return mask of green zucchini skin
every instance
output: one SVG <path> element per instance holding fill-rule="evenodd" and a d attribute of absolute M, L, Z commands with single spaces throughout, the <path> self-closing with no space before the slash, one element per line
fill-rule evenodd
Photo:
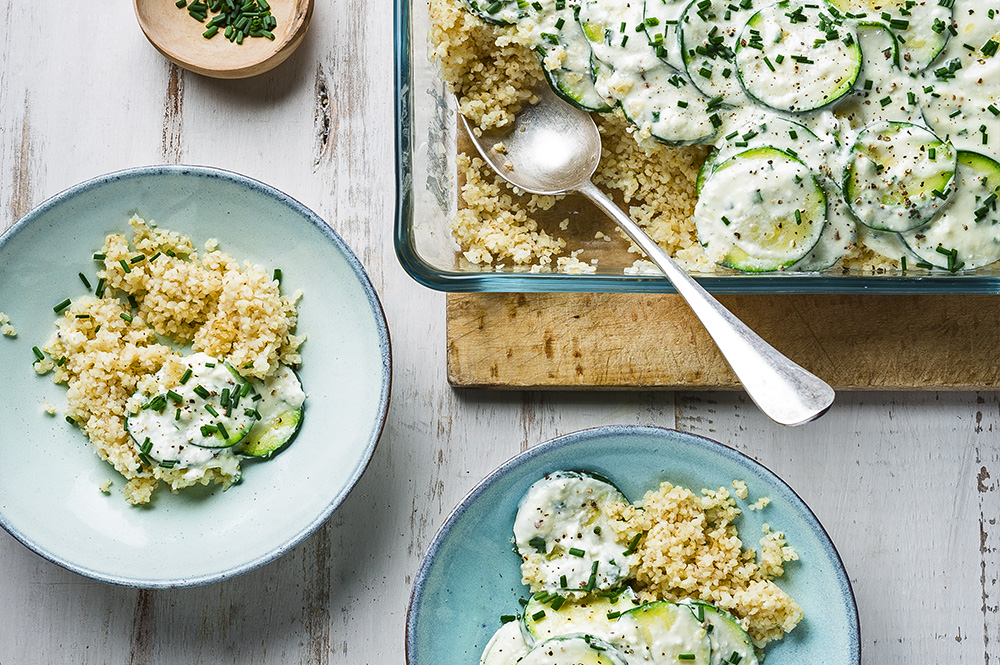
<path fill-rule="evenodd" d="M 266 421 L 261 420 L 247 436 L 243 442 L 241 454 L 250 457 L 265 459 L 272 457 L 289 445 L 300 431 L 304 413 L 304 408 L 288 410 L 273 418 Z"/>

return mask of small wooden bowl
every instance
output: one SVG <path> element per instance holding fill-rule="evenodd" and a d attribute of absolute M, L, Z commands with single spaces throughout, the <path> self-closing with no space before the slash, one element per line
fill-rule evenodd
<path fill-rule="evenodd" d="M 302 41 L 310 22 L 315 0 L 269 0 L 271 11 L 277 22 L 274 41 L 264 38 L 246 38 L 240 46 L 224 38 L 222 29 L 214 38 L 206 39 L 201 35 L 207 28 L 207 23 L 201 23 L 189 16 L 186 8 L 178 8 L 173 0 L 133 0 L 135 12 L 140 26 L 150 43 L 165 57 L 182 68 L 210 77 L 225 79 L 248 78 L 268 71 L 287 59 Z"/>

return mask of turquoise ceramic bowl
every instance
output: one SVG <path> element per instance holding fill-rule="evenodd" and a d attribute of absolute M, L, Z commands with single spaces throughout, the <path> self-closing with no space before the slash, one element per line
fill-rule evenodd
<path fill-rule="evenodd" d="M 366 468 L 378 440 L 388 407 L 391 362 L 388 332 L 379 301 L 359 261 L 341 239 L 314 212 L 275 189 L 239 175 L 202 167 L 163 166 L 132 169 L 95 178 L 55 196 L 25 216 L 0 238 L 0 308 L 19 332 L 17 338 L 0 337 L 0 525 L 41 556 L 74 571 L 106 582 L 139 587 L 168 587 L 204 584 L 237 575 L 275 559 L 315 530 L 340 504 Z M 189 236 L 198 248 L 211 237 L 236 258 L 283 270 L 283 291 L 303 290 L 298 331 L 307 335 L 300 377 L 308 396 L 302 429 L 290 446 L 270 461 L 244 463 L 244 481 L 224 492 L 217 488 L 192 488 L 175 495 L 160 487 L 148 508 L 130 507 L 121 494 L 125 481 L 93 452 L 83 433 L 63 420 L 66 388 L 34 373 L 32 346 L 41 346 L 55 329 L 53 305 L 86 292 L 78 272 L 93 277 L 96 267 L 91 257 L 109 232 L 131 233 L 127 221 L 134 213 Z M 99 492 L 99 484 L 113 478 L 110 496 Z M 58 407 L 54 417 L 43 412 L 44 401 Z"/>
<path fill-rule="evenodd" d="M 408 665 L 469 665 L 477 663 L 487 642 L 500 624 L 500 615 L 519 613 L 518 597 L 527 597 L 527 588 L 520 583 L 519 558 L 512 550 L 512 526 L 519 500 L 531 484 L 549 472 L 564 469 L 588 470 L 609 478 L 633 501 L 665 480 L 694 489 L 728 487 L 735 478 L 747 481 L 751 500 L 764 494 L 773 500 L 763 511 L 745 511 L 737 525 L 745 545 L 756 545 L 764 521 L 785 534 L 802 559 L 789 565 L 779 584 L 802 605 L 805 618 L 784 640 L 766 649 L 767 665 L 858 665 L 860 661 L 860 632 L 855 599 L 841 560 L 830 539 L 811 511 L 787 484 L 757 462 L 715 441 L 671 430 L 647 427 L 604 427 L 578 432 L 546 442 L 513 458 L 484 479 L 456 508 L 434 539 L 415 580 L 408 613 L 406 643 Z"/>

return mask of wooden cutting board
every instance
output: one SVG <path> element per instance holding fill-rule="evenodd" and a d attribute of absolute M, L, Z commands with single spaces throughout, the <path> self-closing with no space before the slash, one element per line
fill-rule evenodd
<path fill-rule="evenodd" d="M 740 385 L 709 337 L 679 296 L 634 294 L 449 294 L 447 304 L 448 381 L 455 387 L 509 388 L 736 389 Z M 764 295 L 719 296 L 719 300 L 780 351 L 841 390 L 1000 390 L 1000 296 Z"/>

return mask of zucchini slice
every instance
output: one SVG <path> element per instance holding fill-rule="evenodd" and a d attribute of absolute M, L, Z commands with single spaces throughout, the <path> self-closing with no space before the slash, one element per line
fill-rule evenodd
<path fill-rule="evenodd" d="M 956 152 L 951 144 L 942 140 L 927 128 L 903 122 L 884 122 L 870 125 L 858 135 L 844 172 L 843 192 L 852 210 L 860 222 L 876 230 L 902 232 L 923 226 L 944 208 L 953 192 L 956 166 Z"/>
<path fill-rule="evenodd" d="M 920 119 L 920 102 L 911 80 L 899 65 L 901 61 L 898 40 L 887 24 L 876 22 L 860 22 L 856 29 L 863 56 L 862 69 L 852 92 L 836 106 L 835 113 L 839 117 L 847 120 L 852 127 L 860 128 L 881 121 L 912 121 Z"/>
<path fill-rule="evenodd" d="M 290 443 L 301 427 L 305 397 L 300 381 L 292 368 L 282 365 L 262 384 L 259 394 L 261 399 L 245 404 L 258 412 L 259 418 L 242 443 L 241 454 L 252 457 L 265 458 L 271 457 Z"/>
<path fill-rule="evenodd" d="M 742 105 L 747 98 L 737 77 L 734 51 L 738 37 L 748 19 L 755 13 L 754 3 L 750 0 L 736 4 L 728 0 L 691 0 L 681 16 L 678 31 L 679 46 L 688 77 L 697 88 L 710 98 L 721 97 L 725 103 L 732 105 Z"/>
<path fill-rule="evenodd" d="M 530 648 L 523 638 L 518 622 L 510 621 L 501 626 L 491 638 L 487 644 L 480 659 L 480 665 L 515 665 L 520 658 L 528 652 Z"/>
<path fill-rule="evenodd" d="M 930 65 L 944 48 L 951 34 L 947 28 L 952 22 L 952 3 L 933 0 L 829 0 L 829 4 L 841 13 L 869 19 L 880 18 L 887 23 L 900 42 L 902 54 L 902 66 L 906 74 L 917 74 Z"/>
<path fill-rule="evenodd" d="M 625 656 L 609 643 L 591 635 L 581 634 L 577 635 L 556 637 L 536 644 L 529 652 L 518 661 L 519 665 L 628 665 Z"/>
<path fill-rule="evenodd" d="M 539 592 L 530 598 L 522 614 L 522 624 L 524 632 L 533 639 L 537 641 L 557 636 L 578 633 L 583 631 L 609 641 L 614 641 L 613 628 L 616 619 L 622 614 L 636 607 L 638 602 L 630 588 L 626 587 L 619 591 L 611 591 L 577 600 L 553 593 Z"/>
<path fill-rule="evenodd" d="M 699 169 L 696 179 L 696 194 L 700 196 L 703 185 L 705 181 L 711 174 L 718 162 L 719 149 L 713 148 L 708 154 Z"/>
<path fill-rule="evenodd" d="M 594 75 L 591 64 L 592 53 L 589 42 L 575 16 L 574 6 L 562 0 L 538 0 L 524 8 L 525 15 L 521 20 L 522 24 L 530 23 L 534 42 L 541 61 L 543 72 L 550 86 L 557 95 L 578 108 L 593 112 L 609 112 L 614 106 L 598 94 L 594 86 Z"/>
<path fill-rule="evenodd" d="M 832 266 L 849 253 L 856 244 L 858 235 L 858 223 L 846 202 L 840 189 L 831 178 L 823 177 L 818 179 L 826 197 L 826 223 L 817 243 L 807 255 L 790 267 L 790 271 L 803 272 L 814 272 L 823 270 Z"/>
<path fill-rule="evenodd" d="M 764 105 L 780 110 L 797 113 L 815 110 L 837 101 L 850 91 L 861 70 L 861 52 L 854 29 L 817 4 L 812 4 L 784 0 L 755 13 L 744 26 L 735 48 L 736 71 L 747 94 Z"/>
<path fill-rule="evenodd" d="M 728 665 L 733 662 L 742 665 L 758 665 L 758 661 L 751 638 L 736 619 L 729 613 L 709 603 L 697 600 L 687 600 L 680 603 L 689 607 L 701 625 L 706 628 L 711 646 L 711 665 Z"/>
<path fill-rule="evenodd" d="M 969 151 L 959 151 L 957 189 L 949 206 L 927 226 L 901 234 L 901 238 L 914 253 L 928 264 L 953 272 L 976 269 L 1000 260 L 1000 212 L 997 207 L 1000 196 L 1000 164 L 990 157 Z"/>
<path fill-rule="evenodd" d="M 156 374 L 156 395 L 137 393 L 144 403 L 138 412 L 127 417 L 126 427 L 140 452 L 152 459 L 167 465 L 188 466 L 193 463 L 202 463 L 213 455 L 213 450 L 231 447 L 243 440 L 259 417 L 253 409 L 244 409 L 242 405 L 250 403 L 257 393 L 252 385 L 227 363 L 200 352 L 181 359 L 185 371 L 177 378 L 166 367 Z"/>
<path fill-rule="evenodd" d="M 723 122 L 720 116 L 718 102 L 705 98 L 681 73 L 659 62 L 656 66 L 635 76 L 628 92 L 621 97 L 620 106 L 627 119 L 638 128 L 640 135 L 647 134 L 659 142 L 669 145 L 689 145 L 711 143 Z"/>
<path fill-rule="evenodd" d="M 530 584 L 533 594 L 541 591 L 574 596 L 614 588 L 630 576 L 633 556 L 625 554 L 629 544 L 619 542 L 604 511 L 606 504 L 628 501 L 619 490 L 607 481 L 581 472 L 561 471 L 550 474 L 533 484 L 521 500 L 513 527 L 515 547 L 523 560 L 522 575 Z"/>
<path fill-rule="evenodd" d="M 587 1 L 579 6 L 578 18 L 596 59 L 603 65 L 595 68 L 595 88 L 604 99 L 617 99 L 626 118 L 637 127 L 640 137 L 648 137 L 670 145 L 706 144 L 713 140 L 722 121 L 717 109 L 718 103 L 707 99 L 690 82 L 684 74 L 659 59 L 656 50 L 649 42 L 644 31 L 644 5 L 625 0 Z"/>
<path fill-rule="evenodd" d="M 679 70 L 684 69 L 684 61 L 680 48 L 678 30 L 680 17 L 687 4 L 686 0 L 645 0 L 644 4 L 643 21 L 644 28 L 648 41 L 661 61 Z"/>
<path fill-rule="evenodd" d="M 701 624 L 689 607 L 665 601 L 659 601 L 638 607 L 622 615 L 618 620 L 619 628 L 624 636 L 624 644 L 638 645 L 638 660 L 656 665 L 711 665 L 711 645 L 706 627 Z"/>
<path fill-rule="evenodd" d="M 924 118 L 928 125 L 940 136 L 945 136 L 959 149 L 1000 155 L 1000 103 L 996 95 L 996 82 L 1000 80 L 1000 4 L 968 2 L 961 5 L 955 12 L 956 35 L 950 42 L 945 52 L 922 77 Z"/>
<path fill-rule="evenodd" d="M 705 182 L 695 209 L 694 217 L 699 239 L 711 259 L 724 266 L 747 272 L 773 271 L 788 267 L 805 257 L 816 245 L 826 222 L 826 197 L 815 176 L 802 161 L 774 147 L 760 147 L 735 155 L 719 165 Z"/>

